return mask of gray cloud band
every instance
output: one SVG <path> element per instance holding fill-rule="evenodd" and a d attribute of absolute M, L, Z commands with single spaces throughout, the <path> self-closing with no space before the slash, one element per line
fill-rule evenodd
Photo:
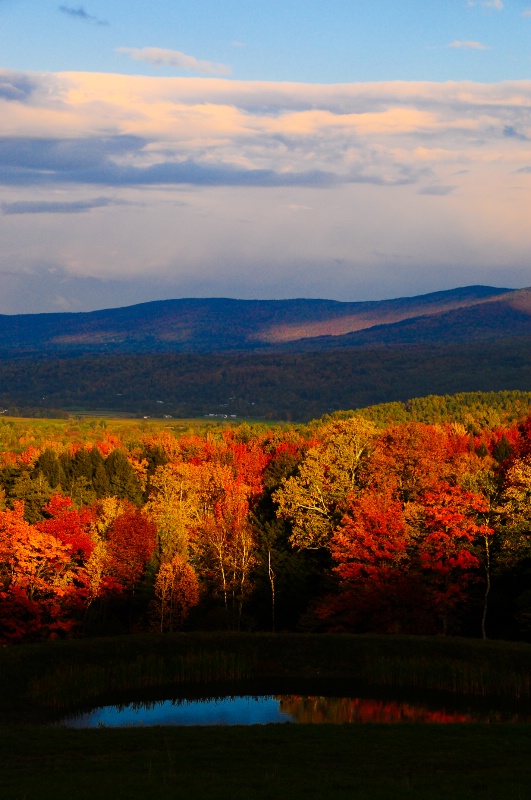
<path fill-rule="evenodd" d="M 300 187 L 327 187 L 341 183 L 361 183 L 379 185 L 402 185 L 415 182 L 426 170 L 414 170 L 409 167 L 396 165 L 393 176 L 378 174 L 373 165 L 371 171 L 365 171 L 362 167 L 343 175 L 324 170 L 286 171 L 280 172 L 270 169 L 243 169 L 221 163 L 204 165 L 188 158 L 180 161 L 167 161 L 145 166 L 123 165 L 112 159 L 127 156 L 139 156 L 149 142 L 139 137 L 126 136 L 74 139 L 0 138 L 0 184 L 15 186 L 42 185 L 68 183 L 113 186 L 184 184 L 199 186 Z"/>
<path fill-rule="evenodd" d="M 94 209 L 118 205 L 130 205 L 124 201 L 116 199 L 103 197 L 96 197 L 98 198 L 80 201 L 63 202 L 43 201 L 18 201 L 10 203 L 4 203 L 0 204 L 1 209 L 3 214 L 8 215 L 27 214 L 56 213 L 60 214 L 69 213 L 80 213 Z"/>
<path fill-rule="evenodd" d="M 39 89 L 42 83 L 38 78 L 22 73 L 17 73 L 5 72 L 0 74 L 0 99 L 10 101 L 20 102 L 22 103 L 30 99 L 33 94 Z"/>

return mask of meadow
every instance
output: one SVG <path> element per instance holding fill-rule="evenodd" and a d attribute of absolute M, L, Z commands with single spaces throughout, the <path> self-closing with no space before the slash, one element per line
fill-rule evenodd
<path fill-rule="evenodd" d="M 530 797 L 531 778 L 531 727 L 519 724 L 399 725 L 277 725 L 225 728 L 154 728 L 79 730 L 45 726 L 56 710 L 89 705 L 114 697 L 123 701 L 161 687 L 208 691 L 210 686 L 236 687 L 242 678 L 324 680 L 335 683 L 371 684 L 443 691 L 448 695 L 473 695 L 530 705 L 531 646 L 525 644 L 422 637 L 391 637 L 332 635 L 214 634 L 146 635 L 4 647 L 0 653 L 1 701 L 2 797 L 8 800 L 61 800 L 68 798 L 169 798 L 194 796 L 198 798 L 324 798 L 471 798 Z"/>

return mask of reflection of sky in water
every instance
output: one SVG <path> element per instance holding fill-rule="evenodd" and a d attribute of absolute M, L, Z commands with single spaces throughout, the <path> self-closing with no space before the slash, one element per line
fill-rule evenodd
<path fill-rule="evenodd" d="M 332 697 L 297 695 L 265 696 L 247 695 L 200 699 L 172 699 L 163 701 L 139 702 L 126 705 L 101 707 L 63 720 L 57 724 L 75 728 L 95 728 L 99 726 L 119 727 L 167 725 L 174 726 L 213 726 L 250 725 L 291 722 L 300 724 L 395 723 L 531 722 L 530 712 L 480 710 L 471 708 L 454 709 L 398 700 L 352 697 Z"/>
<path fill-rule="evenodd" d="M 138 704 L 127 706 L 107 706 L 64 720 L 62 724 L 77 728 L 108 726 L 172 725 L 185 726 L 197 725 L 201 726 L 210 725 L 248 725 L 287 722 L 291 720 L 291 715 L 280 710 L 280 701 L 272 697 L 259 697 L 245 696 L 202 700 L 163 701 L 146 704 Z"/>

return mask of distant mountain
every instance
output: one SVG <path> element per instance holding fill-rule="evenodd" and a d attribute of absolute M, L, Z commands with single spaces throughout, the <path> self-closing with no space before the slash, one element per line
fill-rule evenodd
<path fill-rule="evenodd" d="M 370 302 L 342 302 L 327 300 L 298 299 L 288 300 L 180 299 L 150 302 L 127 307 L 90 312 L 19 315 L 0 315 L 0 354 L 3 358 L 26 354 L 155 353 L 208 353 L 232 351 L 317 350 L 332 348 L 479 340 L 531 335 L 531 289 L 515 290 L 482 286 L 472 286 L 412 297 Z"/>
<path fill-rule="evenodd" d="M 295 350 L 306 351 L 342 348 L 409 345 L 420 345 L 474 342 L 505 339 L 517 337 L 522 338 L 531 337 L 531 288 L 506 292 L 469 305 L 445 311 L 438 311 L 388 324 L 381 324 L 340 336 L 309 338 L 297 342 Z"/>

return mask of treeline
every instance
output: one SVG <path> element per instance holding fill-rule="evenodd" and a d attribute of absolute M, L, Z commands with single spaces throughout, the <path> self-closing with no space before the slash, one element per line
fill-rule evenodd
<path fill-rule="evenodd" d="M 220 426 L 179 433 L 163 427 L 139 425 L 120 437 L 107 423 L 26 422 L 23 436 L 16 422 L 3 421 L 0 430 L 0 639 L 5 643 L 66 636 L 82 636 L 143 630 L 170 631 L 178 628 L 433 633 L 530 639 L 531 635 L 531 415 L 491 426 L 477 413 L 481 398 L 462 403 L 474 418 L 468 422 L 383 421 L 372 408 L 377 423 L 360 414 L 319 420 L 307 426 Z M 410 414 L 445 408 L 452 416 L 452 398 L 429 398 L 410 407 Z M 501 415 L 528 398 L 505 395 L 493 398 Z"/>
<path fill-rule="evenodd" d="M 156 354 L 51 358 L 19 358 L 0 361 L 0 408 L 66 409 L 72 412 L 103 409 L 109 412 L 127 412 L 141 416 L 189 417 L 213 413 L 274 419 L 306 421 L 344 409 L 394 402 L 406 403 L 410 397 L 508 390 L 528 392 L 531 388 L 531 342 L 528 338 L 495 342 L 452 345 L 363 348 L 351 348 L 321 352 L 290 353 Z"/>
<path fill-rule="evenodd" d="M 429 424 L 456 422 L 463 424 L 470 433 L 478 433 L 484 428 L 495 428 L 522 418 L 531 411 L 531 392 L 521 391 L 491 391 L 462 393 L 441 396 L 435 395 L 411 399 L 405 402 L 383 403 L 361 409 L 335 412 L 325 419 L 347 419 L 358 414 L 384 428 L 392 423 L 413 422 L 423 422 Z"/>

